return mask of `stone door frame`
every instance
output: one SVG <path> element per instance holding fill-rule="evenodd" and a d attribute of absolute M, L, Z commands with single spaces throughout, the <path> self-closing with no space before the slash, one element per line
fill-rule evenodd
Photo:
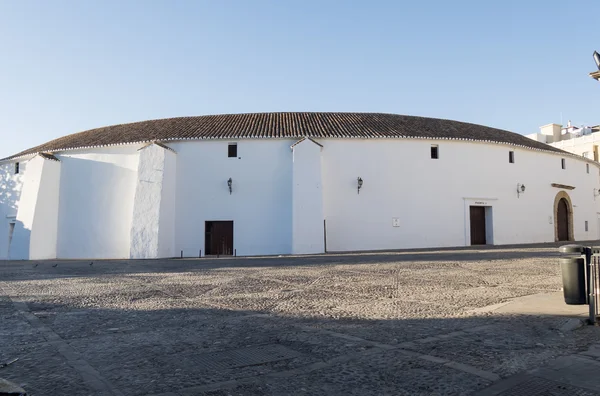
<path fill-rule="evenodd" d="M 560 200 L 564 198 L 567 204 L 568 220 L 568 241 L 574 241 L 573 212 L 573 207 L 571 199 L 568 194 L 564 191 L 559 191 L 555 197 L 554 204 L 554 228 L 555 242 L 558 242 L 558 205 Z"/>

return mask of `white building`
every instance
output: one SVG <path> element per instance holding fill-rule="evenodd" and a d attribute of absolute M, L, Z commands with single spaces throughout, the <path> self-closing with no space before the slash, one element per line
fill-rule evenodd
<path fill-rule="evenodd" d="M 570 120 L 565 128 L 559 124 L 548 124 L 540 127 L 540 133 L 528 134 L 527 137 L 536 141 L 548 144 L 553 147 L 596 161 L 599 161 L 598 145 L 600 145 L 600 126 L 572 126 Z"/>
<path fill-rule="evenodd" d="M 262 255 L 434 247 L 468 246 L 475 244 L 510 244 L 597 239 L 600 232 L 597 193 L 600 188 L 600 164 L 513 133 L 473 124 L 437 119 L 373 113 L 264 113 L 177 118 L 111 126 L 65 136 L 0 161 L 0 259 L 193 257 L 217 254 Z"/>

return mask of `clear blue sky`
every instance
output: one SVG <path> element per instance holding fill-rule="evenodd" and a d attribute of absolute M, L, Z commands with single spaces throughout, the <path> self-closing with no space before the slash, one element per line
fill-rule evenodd
<path fill-rule="evenodd" d="M 598 1 L 432 1 L 234 0 L 52 1 L 0 0 L 0 158 L 69 133 L 113 124 L 168 117 L 222 113 L 285 111 L 348 111 L 385 112 L 446 118 L 478 123 L 524 133 L 536 132 L 542 124 L 571 120 L 577 124 L 600 124 L 600 84 L 587 75 L 596 69 L 591 53 L 600 49 L 600 30 L 597 26 Z"/>

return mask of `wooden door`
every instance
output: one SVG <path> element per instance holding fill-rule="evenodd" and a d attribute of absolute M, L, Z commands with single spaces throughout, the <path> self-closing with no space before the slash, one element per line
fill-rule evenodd
<path fill-rule="evenodd" d="M 567 203 L 565 199 L 562 197 L 558 203 L 557 217 L 557 221 L 558 241 L 569 241 L 569 216 Z"/>
<path fill-rule="evenodd" d="M 233 244 L 233 221 L 207 221 L 205 228 L 205 247 L 206 255 L 233 255 L 234 251 Z"/>
<path fill-rule="evenodd" d="M 471 245 L 486 245 L 486 234 L 485 211 L 485 207 L 481 206 L 470 206 L 470 225 L 471 241 Z"/>

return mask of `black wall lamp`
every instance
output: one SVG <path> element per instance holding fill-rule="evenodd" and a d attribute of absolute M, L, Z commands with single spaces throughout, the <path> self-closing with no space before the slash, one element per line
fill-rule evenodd
<path fill-rule="evenodd" d="M 517 195 L 519 198 L 520 194 L 522 194 L 524 193 L 526 188 L 524 184 L 517 183 Z"/>
<path fill-rule="evenodd" d="M 594 200 L 597 196 L 600 196 L 600 189 L 598 189 L 594 188 L 593 192 L 594 196 Z"/>
<path fill-rule="evenodd" d="M 357 180 L 357 184 L 358 186 L 357 191 L 358 195 L 360 192 L 361 187 L 362 189 L 363 183 L 363 179 L 360 177 L 358 177 Z"/>
<path fill-rule="evenodd" d="M 227 183 L 229 190 L 231 196 L 232 193 L 232 178 L 230 177 L 227 182 Z"/>

